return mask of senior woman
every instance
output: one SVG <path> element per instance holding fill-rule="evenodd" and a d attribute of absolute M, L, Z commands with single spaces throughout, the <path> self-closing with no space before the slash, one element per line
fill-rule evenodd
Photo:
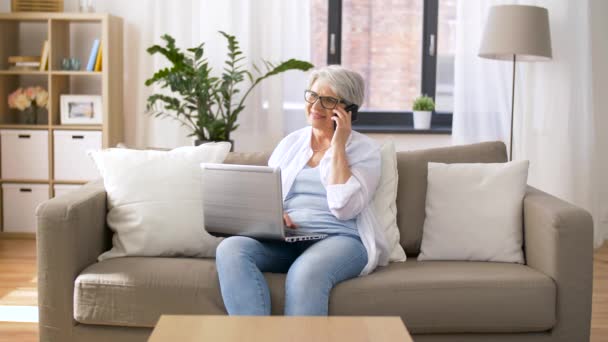
<path fill-rule="evenodd" d="M 327 315 L 330 291 L 337 284 L 345 280 L 370 273 L 379 265 L 387 265 L 389 252 L 383 233 L 378 227 L 370 202 L 379 183 L 381 165 L 380 148 L 373 140 L 351 129 L 351 112 L 346 112 L 344 108 L 352 104 L 361 105 L 364 98 L 364 80 L 359 74 L 339 66 L 329 66 L 312 72 L 305 95 L 305 110 L 308 126 L 290 134 L 282 140 L 271 155 L 268 165 L 281 168 L 285 223 L 288 227 L 306 232 L 323 233 L 328 235 L 325 239 L 290 243 L 279 241 L 259 241 L 250 237 L 234 236 L 223 240 L 217 248 L 216 261 L 222 297 L 229 315 L 270 315 L 271 307 L 269 289 L 262 272 L 286 273 L 284 315 Z"/>

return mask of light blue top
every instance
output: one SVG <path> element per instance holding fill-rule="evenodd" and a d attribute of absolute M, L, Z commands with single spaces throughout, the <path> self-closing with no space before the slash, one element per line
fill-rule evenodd
<path fill-rule="evenodd" d="M 322 233 L 332 235 L 350 235 L 358 237 L 358 233 L 355 218 L 348 220 L 338 220 L 331 212 L 328 205 L 326 190 L 322 184 L 320 178 L 319 167 L 312 168 L 306 165 L 298 174 L 284 202 L 284 209 L 301 232 L 307 232 Z"/>

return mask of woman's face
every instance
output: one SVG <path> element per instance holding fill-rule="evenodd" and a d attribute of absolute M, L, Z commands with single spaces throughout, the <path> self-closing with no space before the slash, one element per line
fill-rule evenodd
<path fill-rule="evenodd" d="M 331 118 L 333 114 L 333 110 L 324 108 L 321 104 L 321 100 L 319 99 L 313 104 L 306 102 L 305 110 L 306 112 L 307 122 L 314 128 L 333 131 L 333 121 Z M 330 96 L 335 98 L 339 98 L 332 90 L 326 82 L 320 81 L 315 81 L 311 87 L 310 90 L 321 96 Z M 337 104 L 341 106 L 343 104 Z"/>

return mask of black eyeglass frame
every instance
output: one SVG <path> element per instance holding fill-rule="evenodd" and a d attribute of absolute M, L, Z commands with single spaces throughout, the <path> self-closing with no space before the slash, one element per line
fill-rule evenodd
<path fill-rule="evenodd" d="M 347 106 L 352 104 L 348 102 L 338 98 L 330 96 L 321 96 L 317 93 L 311 90 L 305 90 L 304 93 L 304 98 L 307 103 L 313 104 L 320 100 L 321 102 L 321 106 L 325 109 L 332 110 L 330 109 L 335 109 L 339 103 L 343 103 Z M 336 101 L 335 105 L 331 108 L 326 107 L 323 103 L 323 98 L 327 98 L 329 99 L 336 100 Z M 308 101 L 307 96 L 308 93 L 314 94 L 317 98 L 316 100 L 312 102 Z"/>

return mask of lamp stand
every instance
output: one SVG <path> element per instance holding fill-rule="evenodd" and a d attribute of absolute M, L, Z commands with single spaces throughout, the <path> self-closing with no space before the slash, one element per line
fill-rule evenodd
<path fill-rule="evenodd" d="M 516 56 L 517 55 L 513 54 L 513 61 L 512 82 L 512 93 L 511 114 L 511 119 L 510 140 L 509 157 L 509 161 L 512 161 L 513 149 L 513 132 L 514 112 L 514 108 L 515 86 L 516 64 Z"/>

